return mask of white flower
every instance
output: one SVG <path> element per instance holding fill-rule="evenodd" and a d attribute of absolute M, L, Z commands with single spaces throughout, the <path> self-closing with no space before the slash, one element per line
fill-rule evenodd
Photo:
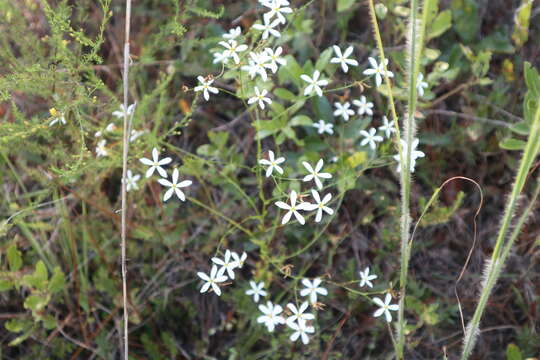
<path fill-rule="evenodd" d="M 285 161 L 285 157 L 280 157 L 276 159 L 273 151 L 269 150 L 268 155 L 269 159 L 263 159 L 259 160 L 259 164 L 268 166 L 267 170 L 266 171 L 266 177 L 269 177 L 272 173 L 274 169 L 281 175 L 283 174 L 283 169 L 278 165 Z"/>
<path fill-rule="evenodd" d="M 358 115 L 362 115 L 365 114 L 371 116 L 373 115 L 373 111 L 372 109 L 374 105 L 372 102 L 367 102 L 367 100 L 365 96 L 361 96 L 359 100 L 353 100 L 353 104 L 358 107 L 357 111 Z"/>
<path fill-rule="evenodd" d="M 118 118 L 122 119 L 125 117 L 126 113 L 126 112 L 125 108 L 123 104 L 120 105 L 120 110 L 116 111 L 113 112 L 112 115 Z M 136 105 L 136 103 L 130 105 L 128 105 L 127 112 L 127 116 L 131 116 L 132 115 Z"/>
<path fill-rule="evenodd" d="M 333 176 L 329 173 L 320 173 L 324 164 L 324 163 L 323 159 L 320 159 L 317 163 L 315 167 L 315 169 L 308 163 L 304 161 L 302 163 L 303 165 L 309 173 L 309 175 L 306 175 L 303 179 L 304 182 L 314 180 L 316 184 L 319 189 L 322 189 L 323 186 L 321 181 L 320 178 L 327 179 L 333 178 L 331 177 Z"/>
<path fill-rule="evenodd" d="M 264 289 L 265 284 L 262 282 L 257 283 L 253 281 L 248 282 L 250 283 L 251 289 L 247 290 L 245 293 L 246 295 L 253 296 L 254 303 L 258 303 L 260 297 L 264 297 L 268 294 L 267 293 Z"/>
<path fill-rule="evenodd" d="M 249 97 L 248 104 L 252 104 L 256 102 L 258 102 L 259 107 L 264 110 L 265 108 L 265 102 L 271 105 L 272 101 L 269 97 L 265 97 L 268 93 L 268 92 L 265 88 L 264 90 L 263 88 L 262 93 L 256 85 L 254 88 L 255 92 L 255 96 L 254 96 L 250 98 Z"/>
<path fill-rule="evenodd" d="M 116 130 L 116 125 L 114 123 L 110 123 L 106 126 L 105 131 L 107 132 L 111 132 L 115 130 Z"/>
<path fill-rule="evenodd" d="M 319 120 L 318 122 L 313 124 L 313 127 L 317 128 L 319 134 L 327 133 L 331 135 L 333 134 L 333 124 L 329 123 L 325 123 L 324 120 Z"/>
<path fill-rule="evenodd" d="M 377 129 L 384 132 L 386 137 L 389 138 L 390 138 L 392 133 L 396 132 L 395 126 L 393 121 L 389 123 L 388 118 L 385 116 L 383 116 L 383 126 L 382 126 Z"/>
<path fill-rule="evenodd" d="M 370 271 L 369 267 L 366 267 L 364 271 L 359 271 L 359 274 L 361 278 L 361 280 L 359 284 L 360 287 L 366 286 L 366 285 L 371 288 L 373 287 L 373 284 L 371 282 L 371 280 L 373 280 L 377 278 L 378 276 L 374 274 L 371 274 L 370 276 Z"/>
<path fill-rule="evenodd" d="M 351 105 L 348 101 L 343 104 L 337 102 L 333 104 L 336 108 L 336 109 L 333 113 L 334 116 L 340 116 L 342 117 L 344 121 L 348 121 L 350 117 L 350 116 L 354 115 L 354 111 L 350 108 Z"/>
<path fill-rule="evenodd" d="M 310 95 L 314 89 L 318 96 L 322 96 L 323 95 L 322 91 L 321 86 L 325 86 L 329 84 L 327 80 L 319 80 L 320 74 L 319 70 L 315 70 L 312 77 L 307 76 L 309 75 L 303 74 L 300 76 L 302 80 L 306 81 L 308 84 L 304 91 L 304 96 Z"/>
<path fill-rule="evenodd" d="M 285 15 L 284 17 L 283 13 L 292 13 L 292 9 L 289 7 L 281 7 L 287 5 L 288 5 L 288 1 L 285 5 L 282 0 L 269 0 L 262 3 L 263 6 L 270 8 L 270 11 L 264 14 L 265 21 L 270 21 L 275 15 L 282 24 L 286 23 Z"/>
<path fill-rule="evenodd" d="M 247 259 L 247 256 L 246 252 L 243 252 L 241 256 L 237 255 L 239 254 L 235 252 L 232 252 L 232 256 L 237 265 L 238 268 L 242 268 L 246 259 Z"/>
<path fill-rule="evenodd" d="M 239 65 L 240 59 L 238 53 L 241 52 L 248 50 L 248 46 L 244 44 L 238 45 L 238 43 L 234 40 L 229 40 L 227 41 L 228 42 L 224 41 L 219 42 L 219 44 L 226 48 L 223 55 L 225 55 L 228 57 L 232 57 L 235 63 Z"/>
<path fill-rule="evenodd" d="M 259 309 L 264 315 L 258 317 L 257 322 L 259 323 L 263 323 L 266 325 L 269 332 L 273 332 L 276 325 L 285 323 L 285 319 L 280 315 L 284 309 L 279 305 L 274 305 L 272 302 L 268 301 L 266 305 L 259 305 Z"/>
<path fill-rule="evenodd" d="M 252 80 L 258 73 L 265 82 L 268 77 L 266 72 L 267 64 L 270 58 L 268 56 L 265 52 L 260 53 L 250 52 L 249 54 L 251 59 L 249 61 L 248 65 L 242 66 L 241 70 L 248 71 L 248 72 Z"/>
<path fill-rule="evenodd" d="M 377 146 L 376 142 L 381 142 L 385 139 L 382 136 L 376 135 L 376 129 L 374 128 L 370 128 L 369 131 L 370 132 L 363 130 L 360 131 L 360 135 L 364 136 L 364 138 L 359 145 L 364 146 L 369 143 L 369 147 L 373 150 L 375 150 Z"/>
<path fill-rule="evenodd" d="M 373 298 L 374 303 L 378 305 L 380 308 L 376 310 L 373 316 L 378 317 L 384 314 L 387 322 L 391 322 L 392 321 L 392 317 L 390 311 L 398 311 L 399 309 L 399 305 L 397 304 L 390 304 L 392 297 L 389 293 L 387 293 L 384 302 L 379 298 Z"/>
<path fill-rule="evenodd" d="M 306 326 L 306 321 L 302 320 L 297 323 L 292 323 L 289 325 L 294 331 L 296 331 L 291 334 L 290 339 L 292 341 L 297 341 L 300 337 L 304 345 L 307 345 L 309 342 L 309 338 L 308 334 L 314 333 L 315 330 L 313 326 Z"/>
<path fill-rule="evenodd" d="M 132 189 L 137 190 L 139 189 L 137 183 L 141 177 L 141 175 L 137 174 L 138 175 L 133 175 L 131 170 L 127 170 L 126 187 L 126 191 L 128 192 Z"/>
<path fill-rule="evenodd" d="M 52 126 L 58 123 L 59 124 L 65 125 L 66 123 L 65 117 L 63 113 L 58 113 L 58 116 L 54 118 L 50 121 L 49 126 Z"/>
<path fill-rule="evenodd" d="M 280 21 L 281 20 L 277 19 L 270 23 L 271 22 L 267 19 L 269 18 L 264 17 L 264 24 L 260 24 L 258 23 L 253 25 L 253 28 L 257 30 L 263 31 L 262 39 L 265 40 L 271 35 L 279 38 L 281 35 L 279 31 L 273 28 L 275 28 L 278 24 L 279 26 Z"/>
<path fill-rule="evenodd" d="M 217 265 L 221 266 L 220 270 L 224 273 L 227 272 L 227 274 L 230 279 L 234 279 L 235 278 L 234 269 L 238 267 L 238 263 L 237 262 L 233 260 L 231 262 L 231 256 L 232 254 L 230 250 L 226 250 L 225 255 L 223 260 L 219 258 L 215 257 L 214 257 L 210 260 Z"/>
<path fill-rule="evenodd" d="M 375 75 L 375 78 L 377 87 L 379 87 L 382 83 L 382 78 L 384 75 L 384 66 L 382 62 L 379 65 L 377 62 L 374 58 L 370 57 L 369 56 L 368 60 L 370 63 L 372 68 L 364 70 L 363 74 L 368 76 Z M 394 77 L 394 75 L 391 71 L 387 70 L 386 74 L 390 78 Z M 386 57 L 384 63 L 387 67 L 388 65 L 388 60 Z"/>
<path fill-rule="evenodd" d="M 424 89 L 427 89 L 428 87 L 428 83 L 424 81 L 423 80 L 423 74 L 421 73 L 419 73 L 417 79 L 417 83 L 416 85 L 418 94 L 421 98 L 424 94 Z"/>
<path fill-rule="evenodd" d="M 219 63 L 227 64 L 229 58 L 228 53 L 226 50 L 222 52 L 217 52 L 213 53 L 214 58 L 213 62 L 214 64 Z"/>
<path fill-rule="evenodd" d="M 231 40 L 241 35 L 241 28 L 239 25 L 238 27 L 230 29 L 228 33 L 225 33 L 221 36 L 225 39 Z"/>
<path fill-rule="evenodd" d="M 303 321 L 311 320 L 316 319 L 314 315 L 310 313 L 304 313 L 307 309 L 309 305 L 308 302 L 303 302 L 298 308 L 292 303 L 288 303 L 287 306 L 291 312 L 293 314 L 286 319 L 287 325 L 291 327 L 291 324 L 296 322 Z"/>
<path fill-rule="evenodd" d="M 303 216 L 297 210 L 307 210 L 310 204 L 306 202 L 302 202 L 296 206 L 297 196 L 296 191 L 292 190 L 290 194 L 290 205 L 284 202 L 279 201 L 274 204 L 280 208 L 288 211 L 284 216 L 282 220 L 282 225 L 286 224 L 290 220 L 293 213 L 295 217 L 300 224 L 303 225 L 305 224 L 305 220 Z"/>
<path fill-rule="evenodd" d="M 221 290 L 218 284 L 227 280 L 227 277 L 223 275 L 223 271 L 221 270 L 218 271 L 218 267 L 214 264 L 211 269 L 210 276 L 202 272 L 198 272 L 197 274 L 201 279 L 205 281 L 204 285 L 201 288 L 200 292 L 203 293 L 208 291 L 211 286 L 212 290 L 219 296 L 221 295 Z"/>
<path fill-rule="evenodd" d="M 129 140 L 129 142 L 133 142 L 134 141 L 139 137 L 145 133 L 145 131 L 141 130 L 139 131 L 132 129 Z"/>
<path fill-rule="evenodd" d="M 158 179 L 158 183 L 166 187 L 171 187 L 165 192 L 164 196 L 163 201 L 166 201 L 175 193 L 181 201 L 185 201 L 185 196 L 183 192 L 180 188 L 187 187 L 192 184 L 192 180 L 185 180 L 179 183 L 178 184 L 178 179 L 179 173 L 177 168 L 175 168 L 172 175 L 172 182 L 164 178 Z"/>
<path fill-rule="evenodd" d="M 313 210 L 317 210 L 316 219 L 315 217 L 315 222 L 320 222 L 322 218 L 323 212 L 323 211 L 327 213 L 328 215 L 332 215 L 334 211 L 330 208 L 325 205 L 330 201 L 332 197 L 331 193 L 327 193 L 321 201 L 321 199 L 319 194 L 317 190 L 312 189 L 311 191 L 312 195 L 315 200 L 316 204 L 309 204 L 311 205 L 309 211 Z"/>
<path fill-rule="evenodd" d="M 279 56 L 281 55 L 283 50 L 281 46 L 275 49 L 275 51 L 270 48 L 265 48 L 264 51 L 267 54 L 269 63 L 266 63 L 265 66 L 270 69 L 272 73 L 276 73 L 278 69 L 278 64 L 281 65 L 286 65 L 287 63 L 285 59 Z"/>
<path fill-rule="evenodd" d="M 198 86 L 194 88 L 195 92 L 203 91 L 203 95 L 205 100 L 208 101 L 209 99 L 209 92 L 216 94 L 219 92 L 217 88 L 210 86 L 214 81 L 214 79 L 211 79 L 207 80 L 203 77 L 202 76 L 198 76 L 197 78 L 201 85 Z"/>
<path fill-rule="evenodd" d="M 138 160 L 145 165 L 150 166 L 146 173 L 146 178 L 150 177 L 156 169 L 161 176 L 166 178 L 167 174 L 165 170 L 160 166 L 166 165 L 172 162 L 172 158 L 168 157 L 160 160 L 158 150 L 155 148 L 153 148 L 152 153 L 152 160 L 144 158 Z"/>
<path fill-rule="evenodd" d="M 353 46 L 350 46 L 346 49 L 344 53 L 342 53 L 340 48 L 336 45 L 334 45 L 333 48 L 334 52 L 336 56 L 329 61 L 332 63 L 336 63 L 341 64 L 341 69 L 342 67 L 343 72 L 347 73 L 348 71 L 348 65 L 354 66 L 358 66 L 359 65 L 358 61 L 357 61 L 353 59 L 349 59 L 349 56 L 352 55 L 353 50 Z"/>
<path fill-rule="evenodd" d="M 425 155 L 422 151 L 416 150 L 416 146 L 417 147 L 419 143 L 419 139 L 417 138 L 413 140 L 412 145 L 412 150 L 410 162 L 410 171 L 414 173 L 415 167 L 416 159 L 425 157 Z M 407 154 L 407 144 L 402 138 L 401 141 L 404 161 L 406 161 L 408 155 Z M 393 158 L 398 162 L 397 170 L 398 174 L 401 170 L 401 163 L 399 153 L 393 156 Z"/>
<path fill-rule="evenodd" d="M 101 140 L 97 143 L 96 152 L 97 157 L 101 157 L 108 156 L 108 151 L 106 147 L 106 145 L 107 141 L 104 139 L 102 140 Z"/>
<path fill-rule="evenodd" d="M 329 294 L 326 289 L 319 286 L 322 282 L 321 278 L 316 278 L 311 281 L 305 277 L 302 281 L 302 284 L 306 287 L 300 291 L 300 295 L 304 297 L 309 296 L 311 304 L 317 303 L 317 294 L 325 296 Z"/>

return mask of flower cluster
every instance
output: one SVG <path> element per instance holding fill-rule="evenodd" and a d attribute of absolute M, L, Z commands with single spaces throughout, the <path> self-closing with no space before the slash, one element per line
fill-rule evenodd
<path fill-rule="evenodd" d="M 163 201 L 168 201 L 174 193 L 181 201 L 185 201 L 185 193 L 180 189 L 192 185 L 192 180 L 186 180 L 179 182 L 179 172 L 177 168 L 174 168 L 171 179 L 169 181 L 167 171 L 162 166 L 170 164 L 173 158 L 167 157 L 159 160 L 159 153 L 156 147 L 152 149 L 152 159 L 144 158 L 139 159 L 140 162 L 149 167 L 146 172 L 145 177 L 150 178 L 156 170 L 161 177 L 158 181 L 158 183 L 167 188 L 168 188 L 163 197 Z"/>
<path fill-rule="evenodd" d="M 219 284 L 223 283 L 229 279 L 234 280 L 235 276 L 234 270 L 242 268 L 248 255 L 244 252 L 241 256 L 237 253 L 227 249 L 223 259 L 214 256 L 211 260 L 213 264 L 209 275 L 199 271 L 196 275 L 204 281 L 204 283 L 199 292 L 203 293 L 208 292 L 211 288 L 214 293 L 219 296 L 221 295 L 221 290 Z"/>

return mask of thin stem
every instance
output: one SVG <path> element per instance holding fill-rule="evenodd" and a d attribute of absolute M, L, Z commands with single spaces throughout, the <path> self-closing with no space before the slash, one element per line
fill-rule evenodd
<path fill-rule="evenodd" d="M 127 184 L 126 180 L 127 176 L 127 165 L 129 145 L 130 116 L 128 112 L 129 80 L 129 65 L 130 49 L 129 45 L 130 33 L 131 7 L 131 0 L 126 0 L 125 31 L 124 54 L 123 79 L 123 97 L 124 111 L 123 134 L 122 180 L 121 183 L 121 255 L 122 277 L 123 304 L 124 342 L 124 359 L 128 360 L 129 349 L 128 336 L 128 323 L 129 321 L 127 293 L 127 280 L 126 257 L 126 234 L 127 204 L 127 193 L 126 188 Z"/>
<path fill-rule="evenodd" d="M 485 281 L 482 287 L 481 294 L 473 316 L 467 327 L 464 337 L 464 343 L 461 358 L 461 360 L 467 360 L 471 354 L 476 342 L 478 332 L 481 318 L 486 306 L 492 290 L 498 279 L 512 245 L 525 221 L 528 212 L 526 211 L 518 221 L 511 235 L 509 240 L 505 242 L 513 219 L 514 219 L 519 196 L 523 190 L 528 173 L 535 158 L 540 151 L 540 115 L 540 103 L 539 101 L 535 114 L 534 119 L 525 149 L 520 164 L 510 197 L 507 203 L 492 256 L 486 267 Z M 532 199 L 536 199 L 536 192 Z M 533 207 L 528 207 L 529 212 Z"/>

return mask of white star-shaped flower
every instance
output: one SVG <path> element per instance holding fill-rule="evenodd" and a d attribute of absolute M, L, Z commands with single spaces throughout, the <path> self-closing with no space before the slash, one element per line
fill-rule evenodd
<path fill-rule="evenodd" d="M 138 160 L 145 165 L 150 166 L 145 175 L 147 179 L 153 174 L 156 169 L 161 176 L 167 178 L 167 172 L 162 167 L 162 165 L 166 165 L 172 162 L 172 158 L 168 157 L 164 158 L 160 160 L 158 150 L 155 148 L 153 148 L 152 153 L 152 160 L 144 158 Z"/>
<path fill-rule="evenodd" d="M 230 29 L 229 32 L 223 34 L 222 36 L 224 39 L 231 40 L 235 39 L 239 36 L 241 35 L 241 28 L 239 25 L 238 27 Z"/>
<path fill-rule="evenodd" d="M 248 72 L 251 79 L 255 78 L 258 73 L 265 82 L 268 79 L 267 72 L 266 73 L 267 64 L 270 59 L 267 54 L 263 52 L 261 53 L 249 52 L 250 59 L 248 65 L 244 65 L 241 69 Z"/>
<path fill-rule="evenodd" d="M 387 117 L 385 116 L 383 116 L 383 125 L 377 129 L 384 132 L 386 137 L 389 138 L 390 138 L 392 133 L 396 132 L 395 126 L 394 125 L 394 121 L 390 122 L 389 122 Z"/>
<path fill-rule="evenodd" d="M 268 167 L 266 171 L 266 177 L 268 177 L 272 175 L 274 168 L 281 176 L 283 173 L 283 169 L 278 165 L 285 161 L 285 157 L 280 157 L 276 159 L 273 151 L 269 150 L 268 153 L 268 161 L 267 159 L 263 159 L 259 160 L 259 164 L 263 165 L 268 166 Z"/>
<path fill-rule="evenodd" d="M 376 279 L 378 276 L 374 274 L 370 274 L 370 270 L 367 266 L 364 271 L 359 271 L 359 274 L 361 278 L 359 285 L 361 287 L 366 286 L 366 285 L 372 289 L 373 285 L 371 281 L 372 280 Z"/>
<path fill-rule="evenodd" d="M 221 295 L 221 290 L 218 284 L 223 282 L 227 280 L 227 277 L 223 275 L 223 271 L 218 269 L 217 265 L 213 265 L 209 276 L 201 271 L 197 273 L 198 277 L 199 277 L 206 282 L 203 285 L 200 290 L 201 293 L 204 293 L 208 291 L 210 286 L 214 292 L 219 296 Z"/>
<path fill-rule="evenodd" d="M 203 91 L 203 95 L 205 100 L 208 101 L 209 99 L 209 92 L 213 93 L 214 94 L 218 94 L 219 90 L 215 87 L 210 86 L 214 81 L 214 79 L 210 79 L 206 80 L 204 77 L 200 76 L 196 77 L 201 85 L 195 87 L 193 91 L 198 92 Z"/>
<path fill-rule="evenodd" d="M 217 257 L 213 257 L 211 260 L 215 265 L 221 266 L 220 271 L 221 269 L 224 274 L 226 272 L 228 277 L 231 279 L 235 279 L 234 269 L 238 267 L 238 263 L 235 261 L 231 259 L 232 255 L 231 251 L 227 249 L 225 253 L 224 259 L 221 259 Z"/>
<path fill-rule="evenodd" d="M 327 133 L 331 135 L 334 133 L 333 128 L 333 124 L 329 123 L 327 123 L 323 120 L 322 119 L 312 125 L 316 128 L 318 129 L 318 134 L 322 134 L 326 132 Z"/>
<path fill-rule="evenodd" d="M 131 170 L 127 170 L 126 187 L 126 191 L 128 192 L 133 189 L 133 190 L 137 190 L 139 189 L 137 183 L 141 177 L 142 176 L 138 174 L 134 176 Z"/>
<path fill-rule="evenodd" d="M 348 121 L 350 117 L 354 115 L 354 111 L 350 108 L 351 105 L 348 101 L 343 104 L 337 102 L 333 104 L 336 108 L 336 109 L 333 113 L 334 116 L 340 116 L 342 117 L 344 121 Z"/>
<path fill-rule="evenodd" d="M 378 317 L 384 314 L 387 322 L 391 322 L 392 321 L 392 317 L 390 311 L 398 311 L 399 309 L 399 305 L 397 304 L 390 304 L 392 297 L 389 293 L 387 293 L 384 302 L 379 298 L 373 298 L 374 303 L 377 304 L 380 308 L 376 310 L 373 316 Z"/>
<path fill-rule="evenodd" d="M 232 57 L 235 63 L 239 65 L 240 59 L 238 53 L 241 52 L 248 50 L 248 46 L 244 44 L 239 45 L 236 40 L 229 40 L 227 41 L 222 41 L 218 43 L 224 47 L 225 47 L 224 55 L 228 57 Z"/>
<path fill-rule="evenodd" d="M 292 315 L 288 317 L 286 321 L 288 326 L 291 326 L 291 324 L 300 321 L 304 321 L 316 319 L 314 315 L 310 313 L 305 313 L 309 305 L 308 302 L 304 302 L 299 306 L 301 307 L 296 307 L 296 305 L 292 303 L 287 303 L 287 308 L 291 311 Z"/>
<path fill-rule="evenodd" d="M 254 88 L 255 94 L 256 95 L 248 99 L 248 104 L 252 104 L 256 102 L 258 102 L 259 107 L 264 110 L 265 108 L 265 102 L 271 105 L 272 101 L 269 97 L 265 97 L 268 93 L 269 92 L 265 89 L 264 88 L 261 92 L 257 86 L 255 86 Z"/>
<path fill-rule="evenodd" d="M 123 104 L 120 105 L 120 110 L 115 111 L 111 114 L 114 116 L 118 118 L 123 119 L 125 116 L 126 112 L 125 108 Z M 133 104 L 129 105 L 128 106 L 127 111 L 127 115 L 128 117 L 132 115 L 134 110 L 135 110 L 136 103 Z"/>
<path fill-rule="evenodd" d="M 294 215 L 296 219 L 301 225 L 305 225 L 305 220 L 303 216 L 297 210 L 303 210 L 303 211 L 307 210 L 310 206 L 310 204 L 306 202 L 302 202 L 297 205 L 296 203 L 297 199 L 297 195 L 296 191 L 292 190 L 290 194 L 290 205 L 282 201 L 275 202 L 275 205 L 281 209 L 288 210 L 286 214 L 282 217 L 282 225 L 288 223 L 292 215 Z"/>
<path fill-rule="evenodd" d="M 65 117 L 63 113 L 59 112 L 54 112 L 58 115 L 52 119 L 49 124 L 49 126 L 52 126 L 56 124 L 60 124 L 65 125 L 66 123 Z"/>
<path fill-rule="evenodd" d="M 108 150 L 106 147 L 107 142 L 104 138 L 103 140 L 101 140 L 97 143 L 96 152 L 97 157 L 104 157 L 109 155 Z"/>
<path fill-rule="evenodd" d="M 138 131 L 134 129 L 133 128 L 130 134 L 129 142 L 133 142 L 134 141 L 146 132 L 142 130 Z"/>
<path fill-rule="evenodd" d="M 382 79 L 384 75 L 384 66 L 382 62 L 379 65 L 377 62 L 374 58 L 370 57 L 368 59 L 371 65 L 371 68 L 364 70 L 363 74 L 366 75 L 370 76 L 375 75 L 376 85 L 378 88 L 382 83 Z M 386 74 L 390 78 L 394 77 L 394 75 L 391 71 L 387 70 Z M 388 60 L 386 57 L 384 63 L 387 67 L 388 65 Z"/>
<path fill-rule="evenodd" d="M 371 116 L 373 115 L 373 110 L 371 109 L 375 106 L 372 102 L 368 102 L 365 96 L 361 96 L 359 100 L 353 100 L 353 104 L 358 107 L 357 111 L 358 115 L 362 115 L 365 114 Z"/>
<path fill-rule="evenodd" d="M 353 52 L 353 48 L 354 47 L 350 46 L 342 53 L 340 48 L 336 45 L 334 45 L 333 48 L 334 52 L 336 56 L 329 61 L 333 63 L 341 64 L 341 69 L 342 67 L 343 72 L 347 73 L 348 71 L 348 65 L 354 66 L 358 66 L 359 65 L 358 61 L 357 61 L 353 59 L 349 59 Z"/>
<path fill-rule="evenodd" d="M 323 282 L 320 278 L 316 278 L 311 281 L 305 277 L 302 281 L 302 284 L 306 287 L 300 291 L 300 295 L 304 297 L 309 296 L 311 304 L 315 304 L 317 301 L 317 294 L 325 296 L 328 295 L 328 291 L 324 288 L 319 285 Z"/>
<path fill-rule="evenodd" d="M 312 195 L 315 200 L 316 204 L 311 204 L 309 211 L 316 210 L 317 210 L 315 221 L 317 223 L 321 221 L 323 213 L 323 211 L 329 215 L 331 215 L 335 212 L 330 208 L 325 205 L 330 201 L 332 197 L 331 193 L 327 193 L 321 201 L 321 199 L 319 194 L 317 190 L 312 189 L 311 191 Z"/>
<path fill-rule="evenodd" d="M 425 153 L 416 149 L 419 143 L 419 139 L 417 138 L 413 140 L 412 145 L 412 150 L 410 164 L 410 172 L 413 173 L 415 169 L 415 167 L 416 159 L 425 157 Z M 408 155 L 407 154 L 407 144 L 402 138 L 401 140 L 403 155 L 405 162 Z M 393 158 L 398 162 L 397 170 L 398 174 L 401 170 L 401 163 L 399 153 L 393 156 Z"/>
<path fill-rule="evenodd" d="M 250 281 L 249 283 L 251 287 L 252 288 L 248 290 L 244 293 L 247 295 L 252 296 L 255 303 L 258 303 L 260 297 L 264 297 L 267 296 L 267 292 L 264 289 L 265 284 L 262 282 L 257 283 L 254 281 Z"/>
<path fill-rule="evenodd" d="M 264 18 L 264 24 L 262 24 L 258 23 L 253 25 L 252 27 L 257 30 L 263 31 L 262 39 L 264 40 L 268 39 L 269 35 L 271 35 L 277 38 L 281 37 L 281 35 L 279 31 L 275 29 L 274 28 L 280 24 L 280 20 L 278 19 L 277 19 L 270 23 L 270 22 L 265 16 Z"/>
<path fill-rule="evenodd" d="M 185 196 L 181 188 L 190 186 L 193 182 L 190 180 L 185 180 L 179 183 L 178 182 L 179 172 L 177 168 L 174 168 L 172 176 L 172 182 L 164 178 L 158 179 L 158 183 L 166 187 L 170 188 L 165 192 L 163 200 L 165 202 L 175 193 L 181 201 L 185 201 Z"/>
<path fill-rule="evenodd" d="M 217 52 L 213 53 L 214 60 L 213 61 L 214 64 L 219 63 L 227 64 L 229 59 L 229 57 L 227 52 L 226 50 L 222 52 Z"/>
<path fill-rule="evenodd" d="M 417 90 L 419 97 L 422 97 L 424 94 L 424 89 L 427 89 L 429 85 L 428 84 L 427 82 L 423 81 L 424 76 L 423 75 L 422 73 L 419 73 L 417 79 L 417 85 L 416 83 Z"/>
<path fill-rule="evenodd" d="M 238 267 L 238 268 L 242 268 L 246 259 L 247 259 L 247 256 L 246 252 L 243 252 L 241 256 L 237 253 L 236 252 L 232 252 L 232 256 L 235 262 L 237 263 Z"/>
<path fill-rule="evenodd" d="M 309 75 L 304 74 L 300 75 L 301 79 L 308 83 L 308 86 L 305 88 L 304 93 L 305 96 L 310 95 L 315 89 L 315 91 L 318 96 L 322 96 L 323 94 L 321 87 L 321 86 L 325 87 L 324 86 L 328 85 L 328 80 L 324 80 L 324 79 L 319 80 L 320 75 L 321 75 L 319 71 L 315 70 L 312 77 L 307 76 Z"/>
<path fill-rule="evenodd" d="M 287 64 L 287 61 L 282 57 L 280 57 L 283 51 L 282 47 L 281 46 L 275 49 L 275 51 L 270 48 L 263 49 L 265 50 L 263 51 L 267 54 L 269 62 L 264 65 L 272 71 L 272 73 L 276 73 L 278 69 L 278 64 L 283 66 Z"/>
<path fill-rule="evenodd" d="M 317 163 L 315 167 L 315 169 L 308 163 L 304 161 L 302 163 L 303 165 L 309 173 L 309 174 L 304 177 L 303 180 L 305 182 L 309 181 L 314 180 L 314 181 L 319 189 L 322 189 L 323 186 L 321 181 L 320 178 L 327 179 L 333 178 L 331 177 L 333 176 L 329 173 L 320 173 L 324 164 L 324 163 L 323 159 L 320 159 Z"/>
<path fill-rule="evenodd" d="M 290 341 L 296 341 L 300 338 L 305 346 L 309 343 L 309 338 L 308 334 L 312 334 L 315 330 L 313 326 L 307 326 L 305 320 L 301 320 L 297 323 L 292 323 L 288 326 L 295 331 L 290 336 Z"/>
<path fill-rule="evenodd" d="M 288 5 L 288 1 L 286 4 L 281 0 L 270 0 L 262 3 L 263 6 L 270 8 L 270 11 L 264 14 L 265 21 L 270 21 L 275 15 L 281 24 L 286 24 L 286 17 L 282 14 L 287 14 L 292 13 L 292 9 L 286 5 Z"/>
<path fill-rule="evenodd" d="M 373 150 L 375 150 L 377 146 L 377 142 L 381 142 L 385 139 L 382 136 L 376 135 L 376 130 L 375 128 L 371 128 L 367 131 L 363 130 L 360 131 L 360 135 L 364 136 L 364 138 L 359 145 L 364 146 L 369 143 L 369 147 Z"/>
<path fill-rule="evenodd" d="M 268 300 L 266 305 L 259 305 L 259 309 L 264 315 L 259 316 L 257 320 L 258 323 L 264 323 L 266 326 L 269 332 L 274 332 L 275 326 L 281 324 L 285 324 L 285 320 L 283 316 L 279 315 L 284 311 L 280 305 L 275 305 Z"/>

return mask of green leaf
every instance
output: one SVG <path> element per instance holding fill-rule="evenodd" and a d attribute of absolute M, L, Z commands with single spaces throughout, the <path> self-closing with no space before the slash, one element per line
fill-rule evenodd
<path fill-rule="evenodd" d="M 348 10 L 355 4 L 356 0 L 338 0 L 337 3 L 337 12 L 342 12 Z"/>
<path fill-rule="evenodd" d="M 315 69 L 319 70 L 322 74 L 324 70 L 328 65 L 333 54 L 333 48 L 328 48 L 321 53 L 318 60 L 315 65 Z M 323 74 L 322 76 L 321 74 L 321 78 L 324 78 Z"/>
<path fill-rule="evenodd" d="M 59 266 L 56 266 L 53 271 L 53 274 L 50 280 L 49 285 L 49 291 L 54 294 L 55 293 L 60 291 L 64 289 L 65 283 L 65 278 L 64 274 Z"/>
<path fill-rule="evenodd" d="M 453 18 L 455 23 L 454 28 L 462 40 L 466 43 L 470 43 L 478 36 L 481 23 L 478 18 L 478 4 L 473 0 L 452 0 L 451 6 Z"/>
<path fill-rule="evenodd" d="M 499 143 L 499 145 L 502 149 L 511 150 L 522 150 L 526 147 L 526 142 L 524 141 L 512 138 L 506 138 Z"/>
<path fill-rule="evenodd" d="M 284 100 L 293 101 L 297 98 L 295 94 L 294 94 L 290 91 L 284 88 L 276 88 L 273 93 L 275 96 Z"/>
<path fill-rule="evenodd" d="M 0 279 L 0 292 L 10 290 L 13 285 L 10 281 L 4 279 Z"/>
<path fill-rule="evenodd" d="M 321 119 L 327 121 L 331 121 L 333 118 L 333 111 L 331 106 L 329 102 L 325 96 L 317 96 L 313 98 L 312 97 L 312 102 L 314 109 L 314 111 L 318 119 Z"/>
<path fill-rule="evenodd" d="M 530 126 L 527 122 L 523 121 L 510 126 L 510 130 L 520 135 L 522 135 L 526 136 L 529 134 L 530 130 Z"/>
<path fill-rule="evenodd" d="M 537 70 L 533 67 L 531 65 L 529 62 L 525 62 L 524 65 L 524 75 L 526 83 L 528 90 L 532 92 L 535 97 L 540 97 L 540 76 Z"/>
<path fill-rule="evenodd" d="M 7 250 L 7 257 L 9 265 L 10 270 L 13 271 L 17 271 L 21 268 L 22 264 L 22 258 L 21 253 L 17 248 L 15 244 L 12 244 Z"/>
<path fill-rule="evenodd" d="M 449 29 L 452 25 L 452 14 L 451 10 L 446 10 L 439 13 L 433 22 L 430 26 L 428 33 L 427 40 L 428 41 L 441 35 Z"/>
<path fill-rule="evenodd" d="M 290 126 L 308 126 L 313 124 L 313 122 L 308 116 L 304 115 L 298 115 L 294 117 L 289 121 Z"/>
<path fill-rule="evenodd" d="M 529 33 L 529 26 L 530 20 L 533 1 L 531 0 L 522 0 L 520 7 L 517 10 L 514 16 L 514 30 L 512 35 L 512 39 L 517 47 L 520 48 L 527 42 Z"/>
<path fill-rule="evenodd" d="M 44 309 L 47 304 L 48 304 L 50 297 L 50 295 L 48 294 L 44 296 L 43 294 L 35 294 L 27 297 L 24 302 L 24 308 L 31 310 L 34 312 L 38 312 Z"/>
<path fill-rule="evenodd" d="M 507 346 L 506 353 L 506 360 L 523 360 L 523 356 L 519 348 L 519 347 L 512 343 L 511 343 Z"/>
<path fill-rule="evenodd" d="M 22 280 L 25 285 L 38 289 L 42 290 L 46 288 L 47 284 L 48 274 L 45 264 L 40 259 L 36 265 L 34 273 L 30 275 L 25 275 Z"/>

